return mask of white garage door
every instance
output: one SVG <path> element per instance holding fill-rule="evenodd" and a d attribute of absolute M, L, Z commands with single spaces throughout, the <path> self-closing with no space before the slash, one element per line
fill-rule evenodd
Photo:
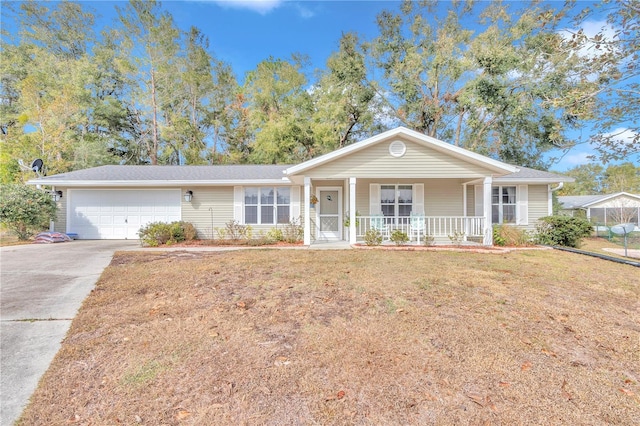
<path fill-rule="evenodd" d="M 163 190 L 146 189 L 142 190 L 84 190 L 74 189 L 69 191 L 69 200 L 67 222 L 67 232 L 76 233 L 80 239 L 139 239 L 137 233 L 142 226 L 152 222 L 169 222 L 181 220 L 181 193 L 179 189 Z"/>

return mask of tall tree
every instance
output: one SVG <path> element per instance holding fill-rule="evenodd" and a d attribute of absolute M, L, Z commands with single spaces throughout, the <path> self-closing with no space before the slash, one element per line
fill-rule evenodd
<path fill-rule="evenodd" d="M 366 54 L 362 49 L 356 34 L 348 33 L 342 36 L 339 42 L 339 50 L 328 58 L 326 70 L 319 76 L 318 83 L 313 87 L 312 94 L 315 110 L 313 124 L 316 136 L 315 153 L 324 153 L 344 146 L 364 138 L 379 129 L 378 122 L 382 113 L 382 109 L 374 88 L 368 83 L 366 63 Z"/>
<path fill-rule="evenodd" d="M 598 152 L 598 158 L 604 162 L 628 159 L 632 157 L 640 158 L 640 70 L 640 4 L 635 0 L 605 0 L 592 7 L 585 8 L 576 18 L 576 25 L 580 26 L 590 19 L 594 19 L 594 12 L 607 15 L 606 22 L 596 34 L 590 34 L 582 30 L 576 31 L 571 39 L 576 50 L 583 52 L 582 57 L 584 66 L 583 75 L 592 80 L 592 85 L 585 90 L 575 93 L 571 93 L 565 98 L 566 102 L 590 108 L 597 113 L 592 141 Z M 599 70 L 599 76 L 593 76 L 593 70 Z"/>
<path fill-rule="evenodd" d="M 175 100 L 173 89 L 178 75 L 177 58 L 180 49 L 179 40 L 180 34 L 168 12 L 162 10 L 159 3 L 155 1 L 132 0 L 124 7 L 116 7 L 122 28 L 122 47 L 121 58 L 128 58 L 131 62 L 129 77 L 133 83 L 132 89 L 129 95 L 129 105 L 140 140 L 144 145 L 151 164 L 157 164 L 165 144 L 161 134 L 164 123 L 162 112 L 163 106 L 171 105 Z"/>
<path fill-rule="evenodd" d="M 470 1 L 447 4 L 448 9 L 443 11 L 437 2 L 416 2 L 404 1 L 398 14 L 384 12 L 377 17 L 381 35 L 370 44 L 374 70 L 380 70 L 376 85 L 379 93 L 387 99 L 397 118 L 411 128 L 481 153 L 526 166 L 546 168 L 543 153 L 553 148 L 568 149 L 572 144 L 567 135 L 578 118 L 553 104 L 553 98 L 579 84 L 573 78 L 573 71 L 579 62 L 575 57 L 567 57 L 568 44 L 554 29 L 563 12 L 547 8 L 531 7 L 510 12 L 509 6 L 497 1 L 479 6 Z M 480 14 L 476 32 L 465 28 L 473 14 Z"/>
<path fill-rule="evenodd" d="M 302 69 L 306 59 L 294 55 L 291 61 L 270 58 L 258 64 L 257 69 L 248 73 L 245 84 L 246 100 L 250 106 L 249 121 L 255 134 L 255 140 L 251 142 L 249 158 L 251 162 L 271 164 L 299 162 L 311 158 L 314 154 L 314 132 L 309 120 L 313 113 L 313 106 L 310 94 L 306 91 L 307 81 Z"/>

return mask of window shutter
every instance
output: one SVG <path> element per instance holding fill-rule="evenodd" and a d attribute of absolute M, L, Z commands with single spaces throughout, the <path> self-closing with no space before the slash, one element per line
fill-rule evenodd
<path fill-rule="evenodd" d="M 483 185 L 475 185 L 474 188 L 474 196 L 475 212 L 475 216 L 482 216 L 484 215 L 483 206 L 483 197 L 484 199 L 483 190 Z"/>
<path fill-rule="evenodd" d="M 240 223 L 244 223 L 243 212 L 244 191 L 242 186 L 234 186 L 234 201 L 233 216 L 234 220 Z"/>
<path fill-rule="evenodd" d="M 516 216 L 516 224 L 521 225 L 528 225 L 528 185 L 517 185 L 516 202 Z"/>
<path fill-rule="evenodd" d="M 369 201 L 370 203 L 369 214 L 372 215 L 382 214 L 381 206 L 380 191 L 380 184 L 370 184 L 370 188 Z"/>
<path fill-rule="evenodd" d="M 413 184 L 413 201 L 412 212 L 419 214 L 425 214 L 424 195 L 424 184 L 420 183 L 415 183 L 417 184 Z"/>
<path fill-rule="evenodd" d="M 290 202 L 291 202 L 290 211 L 290 218 L 291 222 L 296 221 L 300 224 L 302 220 L 301 215 L 300 186 L 291 187 L 291 191 L 290 193 L 291 197 Z"/>

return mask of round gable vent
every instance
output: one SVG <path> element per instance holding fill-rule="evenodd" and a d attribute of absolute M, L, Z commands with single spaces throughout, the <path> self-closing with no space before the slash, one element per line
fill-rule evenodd
<path fill-rule="evenodd" d="M 391 156 L 396 157 L 402 157 L 406 152 L 406 148 L 405 144 L 401 141 L 393 141 L 389 146 L 389 152 Z"/>

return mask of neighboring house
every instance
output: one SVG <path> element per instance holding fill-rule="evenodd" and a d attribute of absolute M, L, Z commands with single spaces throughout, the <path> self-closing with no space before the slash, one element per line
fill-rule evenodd
<path fill-rule="evenodd" d="M 606 226 L 608 227 L 622 223 L 635 223 L 637 229 L 640 222 L 640 195 L 623 192 L 619 192 L 614 194 L 600 195 L 570 196 L 559 196 L 558 200 L 562 207 L 561 213 L 569 216 L 582 215 L 598 226 Z"/>
<path fill-rule="evenodd" d="M 552 193 L 554 186 L 574 179 L 559 175 L 511 165 L 477 154 L 405 128 L 400 127 L 297 165 L 163 166 L 105 166 L 33 179 L 29 183 L 48 187 L 55 193 L 61 193 L 58 218 L 54 226 L 56 231 L 72 232 L 85 239 L 114 239 L 137 238 L 138 229 L 149 222 L 182 220 L 194 223 L 200 238 L 213 238 L 215 229 L 232 220 L 252 226 L 255 235 L 291 221 L 300 221 L 304 227 L 304 244 L 317 241 L 344 240 L 353 243 L 362 240 L 367 230 L 382 223 L 387 234 L 392 230 L 414 231 L 412 215 L 423 219 L 422 239 L 426 234 L 445 241 L 457 231 L 488 246 L 492 244 L 492 223 L 507 223 L 525 229 L 533 229 L 537 219 L 552 214 Z"/>

